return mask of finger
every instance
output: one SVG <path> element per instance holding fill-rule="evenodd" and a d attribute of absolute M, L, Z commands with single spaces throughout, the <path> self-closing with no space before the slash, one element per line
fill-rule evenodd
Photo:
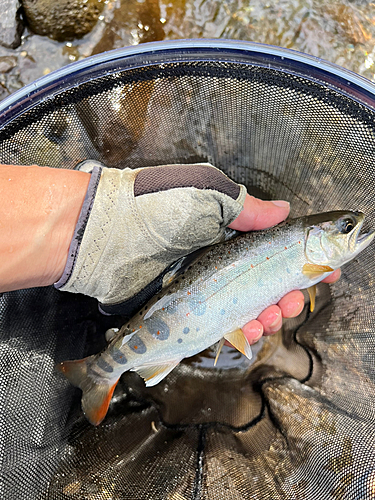
<path fill-rule="evenodd" d="M 264 229 L 274 226 L 284 220 L 288 215 L 290 210 L 290 206 L 288 202 L 280 200 L 272 201 L 263 201 L 247 194 L 244 204 L 244 207 L 240 214 L 229 226 L 230 228 L 242 231 L 246 231 Z"/>
<path fill-rule="evenodd" d="M 323 280 L 322 281 L 322 282 L 327 283 L 334 283 L 338 281 L 341 276 L 341 269 L 338 269 L 333 272 L 333 273 Z"/>
<path fill-rule="evenodd" d="M 304 307 L 304 294 L 300 291 L 296 290 L 291 292 L 287 294 L 279 301 L 278 305 L 281 309 L 282 317 L 286 318 L 290 318 L 298 316 L 302 311 Z"/>
<path fill-rule="evenodd" d="M 280 307 L 276 305 L 272 305 L 263 311 L 258 317 L 258 321 L 263 325 L 264 329 L 264 335 L 270 335 L 280 330 L 282 326 L 282 313 Z"/>
<path fill-rule="evenodd" d="M 261 322 L 257 320 L 252 320 L 243 327 L 242 329 L 250 344 L 253 344 L 259 340 L 262 336 L 264 332 L 264 330 L 263 326 Z"/>

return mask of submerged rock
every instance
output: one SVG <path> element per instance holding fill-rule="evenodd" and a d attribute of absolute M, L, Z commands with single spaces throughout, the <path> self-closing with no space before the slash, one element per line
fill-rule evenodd
<path fill-rule="evenodd" d="M 54 0 L 23 0 L 23 7 L 27 22 L 31 30 L 36 34 L 48 36 L 58 41 L 66 41 L 81 37 L 90 32 L 96 23 L 105 5 L 104 0 L 60 0 L 57 2 Z"/>
<path fill-rule="evenodd" d="M 23 29 L 23 25 L 21 21 L 19 13 L 21 4 L 19 0 L 1 0 L 0 32 L 0 44 L 8 48 L 15 48 L 19 46 L 21 41 L 21 36 Z"/>

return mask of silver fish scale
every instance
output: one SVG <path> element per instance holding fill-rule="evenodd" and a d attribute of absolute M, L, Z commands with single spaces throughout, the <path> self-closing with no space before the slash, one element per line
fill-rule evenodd
<path fill-rule="evenodd" d="M 105 351 L 100 354 L 92 366 L 94 374 L 107 378 L 116 379 L 124 372 L 144 364 L 162 362 L 189 357 L 203 350 L 221 339 L 225 334 L 242 327 L 249 321 L 256 318 L 266 307 L 277 302 L 289 291 L 308 287 L 321 279 L 311 280 L 302 273 L 302 267 L 307 261 L 304 253 L 305 235 L 303 222 L 300 220 L 265 232 L 255 232 L 242 235 L 231 241 L 212 247 L 184 273 L 176 278 L 170 285 L 148 303 L 144 309 L 129 322 L 129 327 L 123 327 Z"/>

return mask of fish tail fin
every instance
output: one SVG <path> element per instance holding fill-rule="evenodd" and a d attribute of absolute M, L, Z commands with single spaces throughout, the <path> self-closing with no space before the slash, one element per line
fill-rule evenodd
<path fill-rule="evenodd" d="M 88 365 L 95 356 L 91 356 L 80 360 L 68 361 L 57 364 L 56 368 L 65 375 L 68 380 L 75 386 L 80 388 L 83 393 L 81 403 L 83 412 L 90 423 L 96 426 L 100 424 L 105 417 L 115 388 L 118 382 L 118 378 L 114 383 L 110 379 L 108 382 L 99 379 L 96 381 L 87 374 Z"/>
<path fill-rule="evenodd" d="M 87 376 L 87 368 L 89 363 L 93 358 L 95 356 L 90 356 L 79 360 L 65 361 L 57 364 L 56 367 L 57 370 L 64 374 L 71 384 L 82 389 L 82 385 L 83 385 Z"/>

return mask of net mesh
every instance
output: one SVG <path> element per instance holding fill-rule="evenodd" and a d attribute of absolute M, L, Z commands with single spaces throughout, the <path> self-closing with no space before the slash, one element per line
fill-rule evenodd
<path fill-rule="evenodd" d="M 89 425 L 80 411 L 80 392 L 54 371 L 54 364 L 65 359 L 76 359 L 98 352 L 104 345 L 104 330 L 121 325 L 121 317 L 102 317 L 94 299 L 57 291 L 50 287 L 6 293 L 0 298 L 0 497 L 6 499 L 96 500 L 273 499 L 375 499 L 375 375 L 374 262 L 372 246 L 344 268 L 341 280 L 332 286 L 319 284 L 315 313 L 305 310 L 299 318 L 286 320 L 281 333 L 261 340 L 256 347 L 256 360 L 250 363 L 227 351 L 228 363 L 214 369 L 211 351 L 184 362 L 159 385 L 147 389 L 135 373 L 126 373 L 119 382 L 106 420 L 97 429 Z M 43 100 L 0 129 L 0 161 L 4 163 L 46 165 L 69 169 L 88 157 L 117 168 L 209 161 L 257 196 L 290 200 L 293 216 L 336 209 L 358 209 L 366 213 L 370 226 L 375 226 L 374 196 L 375 116 L 371 109 L 333 89 L 298 76 L 255 65 L 210 61 L 157 64 L 142 68 L 122 70 L 96 78 Z"/>

